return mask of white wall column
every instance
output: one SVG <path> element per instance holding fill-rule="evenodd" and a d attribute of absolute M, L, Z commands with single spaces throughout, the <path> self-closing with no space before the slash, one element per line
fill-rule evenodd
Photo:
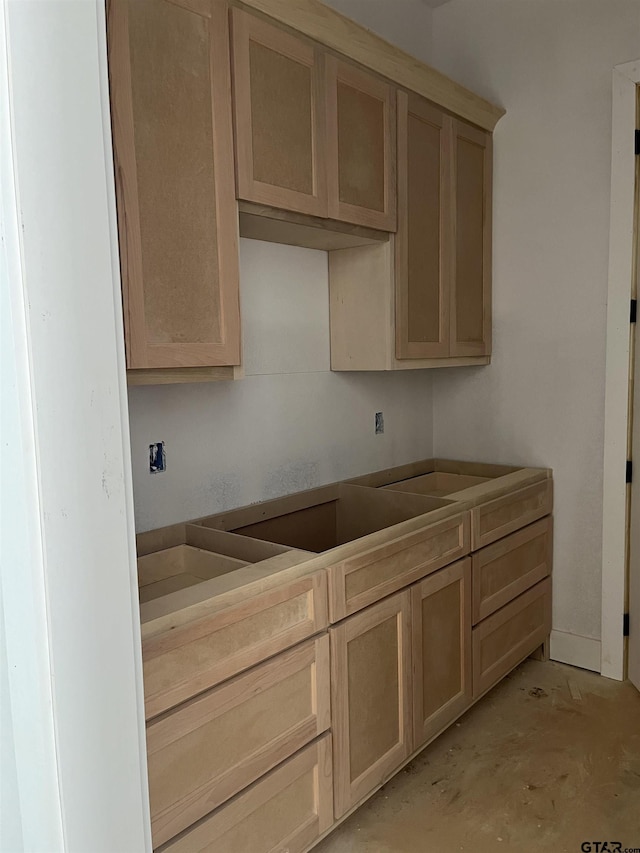
<path fill-rule="evenodd" d="M 85 853 L 139 853 L 150 848 L 139 621 L 137 606 L 133 513 L 126 393 L 108 107 L 104 6 L 99 0 L 0 0 L 1 216 L 3 242 L 0 356 L 2 367 L 2 459 L 0 593 L 0 672 L 2 739 L 0 842 L 1 849 Z"/>

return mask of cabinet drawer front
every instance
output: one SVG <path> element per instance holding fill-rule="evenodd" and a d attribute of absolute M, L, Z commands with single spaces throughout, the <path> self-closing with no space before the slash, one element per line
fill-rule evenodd
<path fill-rule="evenodd" d="M 551 579 L 547 578 L 506 606 L 486 619 L 473 629 L 473 688 L 474 698 L 480 695 L 499 680 L 528 655 L 544 642 L 551 630 Z"/>
<path fill-rule="evenodd" d="M 194 828 L 163 848 L 163 853 L 257 853 L 269 853 L 286 850 L 290 853 L 301 853 L 332 825 L 333 817 L 331 734 L 326 734 L 269 773 L 229 803 L 223 806 Z"/>
<path fill-rule="evenodd" d="M 324 572 L 319 572 L 251 598 L 241 604 L 188 624 L 162 633 L 143 641 L 143 660 L 146 715 L 149 719 L 326 628 L 328 623 L 326 577 Z"/>
<path fill-rule="evenodd" d="M 464 513 L 433 524 L 421 530 L 404 536 L 352 558 L 347 559 L 329 568 L 330 608 L 330 622 L 335 622 L 377 601 L 467 554 L 469 550 L 469 515 Z"/>
<path fill-rule="evenodd" d="M 424 743 L 455 719 L 470 705 L 472 696 L 471 643 L 471 560 L 466 558 L 431 575 L 411 588 L 413 649 L 413 710 L 414 750 Z"/>
<path fill-rule="evenodd" d="M 553 526 L 552 517 L 549 516 L 481 550 L 473 555 L 473 620 L 474 624 L 488 616 L 537 583 L 551 573 L 552 557 L 552 536 Z"/>
<path fill-rule="evenodd" d="M 471 550 L 475 551 L 525 526 L 542 517 L 551 513 L 553 502 L 553 481 L 548 479 L 472 508 L 471 514 L 471 525 L 472 529 Z"/>
<path fill-rule="evenodd" d="M 330 724 L 329 681 L 329 639 L 326 634 L 315 640 L 301 645 L 209 692 L 147 726 L 147 742 L 152 829 L 154 847 L 165 842 L 257 779 L 327 729 Z"/>
<path fill-rule="evenodd" d="M 411 752 L 411 690 L 410 593 L 406 590 L 385 600 L 331 628 L 332 725 L 334 745 L 334 798 L 336 817 L 340 817 L 393 773 Z"/>

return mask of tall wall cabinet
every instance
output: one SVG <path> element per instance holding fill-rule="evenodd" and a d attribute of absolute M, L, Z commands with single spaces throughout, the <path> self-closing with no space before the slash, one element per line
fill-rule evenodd
<path fill-rule="evenodd" d="M 238 265 L 238 235 L 329 250 L 331 361 L 333 370 L 387 370 L 488 363 L 491 351 L 491 131 L 503 112 L 329 9 L 305 0 L 245 0 L 107 0 L 110 84 L 127 359 L 131 382 L 232 378 L 241 361 Z"/>
<path fill-rule="evenodd" d="M 109 69 L 127 363 L 130 370 L 191 368 L 240 364 L 240 333 L 237 211 L 233 180 L 233 148 L 230 91 L 229 42 L 226 4 L 211 0 L 108 0 Z"/>

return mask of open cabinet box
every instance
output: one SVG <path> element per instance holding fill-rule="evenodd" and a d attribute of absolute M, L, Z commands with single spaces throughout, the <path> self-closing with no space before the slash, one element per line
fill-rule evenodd
<path fill-rule="evenodd" d="M 435 497 L 390 491 L 382 491 L 355 485 L 335 484 L 201 520 L 197 523 L 206 526 L 211 526 L 262 541 L 318 553 L 330 550 L 402 522 L 429 513 L 455 507 L 452 502 Z"/>
<path fill-rule="evenodd" d="M 500 488 L 502 479 L 524 470 L 516 466 L 512 466 L 438 459 L 430 459 L 407 465 L 384 470 L 348 481 L 352 484 L 405 493 L 457 500 L 469 500 Z M 510 480 L 504 480 L 505 485 L 509 485 Z"/>
<path fill-rule="evenodd" d="M 142 623 L 234 589 L 262 576 L 268 576 L 270 567 L 276 572 L 294 562 L 300 562 L 304 555 L 286 546 L 186 523 L 138 534 L 137 539 L 139 596 Z M 271 558 L 283 557 L 292 553 L 292 559 L 285 563 Z M 260 570 L 254 570 L 255 564 L 260 564 Z"/>

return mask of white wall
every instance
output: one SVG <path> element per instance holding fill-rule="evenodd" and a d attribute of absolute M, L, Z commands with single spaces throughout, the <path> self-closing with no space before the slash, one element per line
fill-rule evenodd
<path fill-rule="evenodd" d="M 0 0 L 0 118 L 2 262 L 1 408 L 2 412 L 0 532 L 0 677 L 2 725 L 0 847 L 12 853 L 24 850 L 52 853 L 132 853 L 151 849 L 147 785 L 141 661 L 120 295 L 114 241 L 115 212 L 108 113 L 104 109 L 107 93 L 104 2 Z"/>
<path fill-rule="evenodd" d="M 326 4 L 414 56 L 425 62 L 430 62 L 432 39 L 432 9 L 422 0 L 324 0 Z"/>
<path fill-rule="evenodd" d="M 304 489 L 432 455 L 431 375 L 424 371 L 385 374 L 330 373 L 329 364 L 328 276 L 327 253 L 242 239 L 241 244 L 241 292 L 246 378 L 236 382 L 131 388 L 129 393 L 136 521 L 137 529 L 144 530 Z M 159 474 L 148 473 L 148 444 L 161 440 L 166 442 L 167 472 Z M 374 434 L 374 415 L 378 410 L 384 413 L 385 434 Z"/>
<path fill-rule="evenodd" d="M 491 368 L 481 371 L 440 372 L 434 381 L 435 452 L 440 455 L 549 466 L 554 469 L 556 501 L 553 629 L 596 640 L 600 639 L 602 486 L 605 346 L 611 144 L 611 83 L 613 66 L 640 55 L 640 3 L 635 0 L 455 0 L 433 12 L 433 64 L 448 75 L 508 109 L 495 133 L 494 236 L 494 354 Z M 597 644 L 556 634 L 556 649 L 567 648 L 599 664 Z"/>

